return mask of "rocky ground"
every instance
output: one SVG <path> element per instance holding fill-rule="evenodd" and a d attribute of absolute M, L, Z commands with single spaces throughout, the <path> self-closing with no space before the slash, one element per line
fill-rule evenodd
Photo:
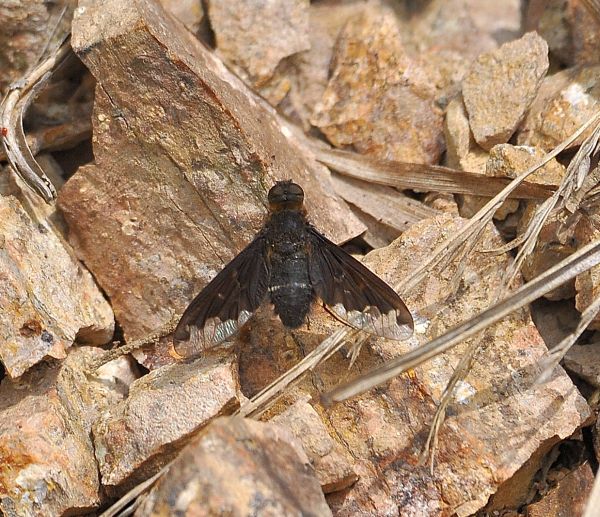
<path fill-rule="evenodd" d="M 318 401 L 323 392 L 421 346 L 501 300 L 508 276 L 514 270 L 513 290 L 600 237 L 598 114 L 600 110 L 600 4 L 594 0 L 184 0 L 86 0 L 58 2 L 14 0 L 0 4 L 0 89 L 6 97 L 1 109 L 0 205 L 0 516 L 107 515 L 223 515 L 582 516 L 600 462 L 599 264 L 446 352 L 366 393 L 328 408 Z M 173 354 L 172 328 L 194 295 L 251 240 L 266 215 L 266 193 L 277 179 L 292 179 L 304 187 L 310 220 L 328 237 L 346 248 L 392 286 L 400 286 L 483 213 L 492 196 L 551 153 L 549 159 L 512 192 L 455 255 L 446 255 L 400 293 L 415 318 L 415 334 L 404 343 L 371 337 L 351 364 L 347 345 L 255 413 L 244 410 L 260 391 L 301 361 L 341 324 L 316 306 L 307 326 L 291 333 L 263 306 L 228 344 L 186 361 Z M 570 335 L 576 343 L 544 382 L 538 382 L 546 352 Z M 429 456 L 422 454 L 439 405 L 446 415 Z M 447 398 L 446 389 L 466 353 L 475 355 Z M 107 362 L 105 352 L 125 345 L 136 350 Z M 543 220 L 539 215 L 557 188 L 556 201 Z M 575 331 L 582 313 L 590 323 Z M 571 138 L 583 124 L 590 128 Z"/>

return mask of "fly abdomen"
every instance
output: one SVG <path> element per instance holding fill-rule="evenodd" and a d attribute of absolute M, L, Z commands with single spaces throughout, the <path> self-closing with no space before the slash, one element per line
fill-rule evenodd
<path fill-rule="evenodd" d="M 270 297 L 276 312 L 285 326 L 296 329 L 302 325 L 314 299 L 314 293 L 309 280 L 307 258 L 304 254 L 296 254 L 293 258 L 272 261 L 271 284 L 269 288 Z"/>

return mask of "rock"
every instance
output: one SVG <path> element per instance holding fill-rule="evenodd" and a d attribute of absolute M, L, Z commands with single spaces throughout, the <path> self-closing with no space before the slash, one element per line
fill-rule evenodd
<path fill-rule="evenodd" d="M 572 135 L 581 125 L 589 120 L 598 111 L 600 104 L 600 65 L 563 70 L 545 79 L 533 104 L 519 131 L 517 141 L 518 145 L 527 145 L 540 147 L 546 151 L 552 150 L 560 143 Z M 592 127 L 568 147 L 572 148 L 578 146 L 592 132 Z"/>
<path fill-rule="evenodd" d="M 186 28 L 196 35 L 199 32 L 204 15 L 204 11 L 202 5 L 202 0 L 159 0 L 165 9 L 186 26 Z"/>
<path fill-rule="evenodd" d="M 596 266 L 578 275 L 575 280 L 575 289 L 577 293 L 575 298 L 577 311 L 583 312 L 600 294 L 600 266 Z M 597 214 L 592 214 L 588 217 L 584 216 L 580 219 L 575 228 L 575 238 L 578 247 L 582 247 L 595 241 L 600 238 L 600 230 L 598 227 L 598 218 Z M 592 321 L 589 328 L 599 330 L 600 328 L 600 314 L 597 314 Z"/>
<path fill-rule="evenodd" d="M 154 474 L 174 457 L 196 432 L 217 416 L 230 414 L 239 407 L 239 389 L 236 362 L 231 357 L 223 359 L 213 358 L 200 359 L 190 363 L 181 363 L 156 369 L 130 385 L 129 396 L 123 402 L 110 408 L 96 423 L 93 429 L 95 452 L 103 485 L 112 493 L 118 494 Z"/>
<path fill-rule="evenodd" d="M 89 376 L 85 369 L 89 361 L 102 354 L 102 350 L 88 347 L 71 350 L 63 364 L 46 364 L 28 372 L 15 382 L 7 378 L 0 384 L 0 486 L 0 511 L 7 516 L 49 516 L 87 513 L 100 504 L 98 472 L 90 436 L 91 422 L 107 407 L 121 400 L 124 396 L 119 387 L 127 387 L 134 374 L 126 360 L 122 359 L 105 365 L 100 376 Z"/>
<path fill-rule="evenodd" d="M 300 400 L 280 414 L 274 417 L 269 421 L 288 429 L 301 444 L 304 451 L 310 460 L 323 490 L 326 494 L 344 489 L 352 485 L 358 478 L 353 469 L 353 461 L 348 451 L 340 444 L 331 437 L 320 416 L 308 402 Z"/>
<path fill-rule="evenodd" d="M 596 388 L 600 388 L 600 343 L 593 343 L 588 345 L 574 345 L 567 353 L 564 359 L 564 364 L 565 368 Z"/>
<path fill-rule="evenodd" d="M 491 149 L 494 145 L 507 142 L 521 122 L 535 97 L 541 82 L 549 66 L 547 43 L 535 33 L 527 33 L 521 39 L 505 44 L 497 50 L 481 55 L 476 61 L 462 83 L 464 101 L 469 117 L 469 122 L 475 139 L 480 146 L 487 150 Z"/>
<path fill-rule="evenodd" d="M 514 146 L 510 144 L 500 144 L 493 147 L 490 151 L 489 158 L 486 165 L 486 174 L 489 176 L 500 176 L 504 177 L 515 178 L 526 170 L 540 162 L 545 157 L 546 153 L 540 148 L 527 146 Z M 528 181 L 546 185 L 558 186 L 562 181 L 567 169 L 554 158 L 552 160 L 528 177 Z"/>
<path fill-rule="evenodd" d="M 363 513 L 368 505 L 374 514 L 429 515 L 444 514 L 471 515 L 485 505 L 490 495 L 539 450 L 571 434 L 589 416 L 589 408 L 563 371 L 557 369 L 550 383 L 539 385 L 534 383 L 539 371 L 537 363 L 547 351 L 527 311 L 518 311 L 475 339 L 482 346 L 469 375 L 460 383 L 439 436 L 434 475 L 425 467 L 417 467 L 416 462 L 436 404 L 464 349 L 464 345 L 368 393 L 333 407 L 329 413 L 329 422 L 356 457 L 359 482 L 342 495 L 331 494 L 328 499 L 335 514 Z M 467 259 L 459 293 L 448 298 L 456 265 L 446 266 L 441 273 L 428 276 L 405 300 L 409 308 L 422 318 L 412 339 L 402 344 L 378 340 L 372 350 L 375 357 L 359 357 L 357 368 L 363 373 L 378 357 L 386 360 L 400 355 L 461 322 L 494 302 L 493 294 L 510 259 L 507 255 L 479 254 L 478 249 L 493 249 L 503 243 L 489 226 L 472 255 Z M 401 279 L 447 237 L 455 234 L 464 221 L 446 214 L 435 219 L 418 222 L 387 248 L 372 252 L 366 259 L 368 266 L 392 284 Z M 335 378 L 346 366 L 333 360 L 319 371 L 325 389 L 336 382 Z"/>
<path fill-rule="evenodd" d="M 519 0 L 509 0 L 502 2 L 495 2 L 488 0 L 432 0 L 428 2 L 420 2 L 417 7 L 400 17 L 407 25 L 402 31 L 406 43 L 419 65 L 425 70 L 436 90 L 436 99 L 439 105 L 444 106 L 460 91 L 460 84 L 473 62 L 480 54 L 496 49 L 498 44 L 518 37 L 521 31 L 521 6 Z"/>
<path fill-rule="evenodd" d="M 114 328 L 114 321 L 111 309 L 89 273 L 77 261 L 68 247 L 44 219 L 33 220 L 14 196 L 0 197 L 0 359 L 9 375 L 15 379 L 46 357 L 65 358 L 67 349 L 77 340 L 93 344 L 103 344 L 111 339 Z"/>
<path fill-rule="evenodd" d="M 546 517 L 550 516 L 563 517 L 582 517 L 590 494 L 594 483 L 594 474 L 589 463 L 585 462 L 573 470 L 569 472 L 537 502 L 530 504 L 526 507 L 526 515 L 529 517 Z"/>
<path fill-rule="evenodd" d="M 141 339 L 171 325 L 198 291 L 247 244 L 261 224 L 265 211 L 266 193 L 275 180 L 290 178 L 302 185 L 307 193 L 307 207 L 313 222 L 335 241 L 346 241 L 365 229 L 331 190 L 328 171 L 312 160 L 270 109 L 223 66 L 219 60 L 161 9 L 155 0 L 146 2 L 109 0 L 105 2 L 81 1 L 73 26 L 73 47 L 98 80 L 94 118 L 94 163 L 81 168 L 62 188 L 58 201 L 70 228 L 70 238 L 78 253 L 107 294 L 127 340 Z"/>
<path fill-rule="evenodd" d="M 170 468 L 169 472 L 160 479 L 142 504 L 136 511 L 135 516 L 140 517 L 178 514 L 183 516 L 201 515 L 302 515 L 327 516 L 331 514 L 307 457 L 298 453 L 299 446 L 288 431 L 273 425 L 234 417 L 217 419 L 188 445 Z"/>
<path fill-rule="evenodd" d="M 471 130 L 467 114 L 462 97 L 458 96 L 451 101 L 447 106 L 444 124 L 444 133 L 447 147 L 446 160 L 446 165 L 453 168 L 457 168 L 467 172 L 483 174 L 485 169 L 488 158 L 488 153 L 480 147 L 476 143 Z"/>
<path fill-rule="evenodd" d="M 279 110 L 286 114 L 290 119 L 296 121 L 307 131 L 311 128 L 310 119 L 316 106 L 321 99 L 329 81 L 330 64 L 332 59 L 335 41 L 339 33 L 351 16 L 360 14 L 367 8 L 363 0 L 328 0 L 309 4 L 309 49 L 291 56 L 287 61 L 286 66 L 279 67 L 277 71 L 290 85 L 290 90 L 279 106 Z"/>
<path fill-rule="evenodd" d="M 475 141 L 470 127 L 462 97 L 453 98 L 447 107 L 444 128 L 447 145 L 446 162 L 448 166 L 479 174 L 484 174 L 489 156 Z M 456 195 L 458 210 L 461 216 L 470 218 L 488 202 L 490 198 L 466 194 L 464 195 Z M 495 220 L 504 220 L 511 214 L 517 211 L 519 207 L 519 200 L 507 200 L 496 212 L 494 216 Z"/>
<path fill-rule="evenodd" d="M 254 0 L 240 3 L 236 0 L 210 0 L 208 13 L 215 36 L 217 51 L 224 60 L 242 71 L 254 86 L 260 88 L 270 80 L 282 59 L 310 48 L 309 37 L 309 0 Z"/>
<path fill-rule="evenodd" d="M 600 27 L 600 10 L 596 4 L 579 0 L 531 0 L 528 5 L 525 16 L 525 25 L 528 30 L 536 30 L 548 43 L 550 52 L 558 58 L 562 63 L 570 66 L 584 64 L 598 63 L 599 59 L 600 43 L 599 33 Z"/>
<path fill-rule="evenodd" d="M 8 86 L 15 81 L 19 80 L 39 58 L 41 49 L 45 46 L 49 36 L 54 29 L 64 5 L 57 3 L 52 3 L 27 0 L 15 0 L 8 2 L 3 2 L 0 6 L 0 22 L 2 26 L 2 33 L 0 37 L 0 66 L 2 70 L 2 77 L 0 77 L 0 92 L 4 95 Z M 68 11 L 65 17 L 69 17 Z"/>
<path fill-rule="evenodd" d="M 527 462 L 531 461 L 532 467 L 526 482 L 530 482 L 545 452 L 563 438 L 568 436 L 587 419 L 590 413 L 587 404 L 561 369 L 557 369 L 547 384 L 535 385 L 539 371 L 538 363 L 547 350 L 527 311 L 521 310 L 511 315 L 485 333 L 385 385 L 322 412 L 327 426 L 352 455 L 359 480 L 350 488 L 327 495 L 335 515 L 471 515 L 486 504 L 490 496 Z M 466 262 L 458 291 L 452 285 L 457 263 L 451 263 L 426 277 L 404 300 L 415 316 L 417 324 L 414 336 L 406 342 L 375 340 L 364 346 L 353 368 L 353 372 L 365 372 L 424 343 L 496 302 L 495 292 L 512 257 L 479 252 L 500 247 L 503 242 L 490 224 Z M 388 247 L 373 251 L 364 260 L 366 265 L 392 286 L 401 281 L 445 239 L 455 235 L 465 220 L 445 214 L 415 224 Z M 263 384 L 316 346 L 325 334 L 324 324 L 337 325 L 318 312 L 310 316 L 310 333 L 300 329 L 294 332 L 295 348 L 276 345 L 284 341 L 273 326 L 271 333 L 265 330 L 241 343 L 245 379 L 261 378 Z M 428 466 L 418 466 L 419 455 L 441 395 L 467 345 L 473 341 L 482 345 L 471 372 L 460 385 L 440 433 L 433 476 Z M 349 377 L 347 356 L 339 352 L 313 373 L 272 410 L 279 410 L 297 399 L 299 389 L 314 397 Z"/>
<path fill-rule="evenodd" d="M 408 56 L 402 44 L 401 37 L 394 14 L 390 11 L 373 5 L 371 9 L 350 18 L 337 40 L 332 63 L 331 79 L 320 103 L 316 106 L 311 122 L 323 132 L 332 144 L 338 147 L 351 146 L 359 152 L 381 158 L 416 163 L 436 163 L 443 151 L 442 122 L 441 111 L 434 104 L 434 91 L 424 73 Z"/>
<path fill-rule="evenodd" d="M 565 337 L 576 328 L 580 316 L 575 307 L 573 299 L 562 300 L 553 302 L 542 297 L 531 304 L 531 311 L 533 320 L 548 349 L 552 349 Z"/>

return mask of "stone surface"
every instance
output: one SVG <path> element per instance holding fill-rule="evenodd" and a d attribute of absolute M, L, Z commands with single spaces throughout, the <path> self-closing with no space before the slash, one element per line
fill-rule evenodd
<path fill-rule="evenodd" d="M 288 81 L 290 88 L 284 100 L 279 104 L 279 109 L 291 119 L 299 123 L 307 131 L 311 128 L 310 119 L 316 106 L 321 99 L 329 81 L 330 65 L 337 36 L 351 16 L 361 14 L 365 8 L 365 0 L 350 0 L 341 2 L 337 0 L 326 0 L 310 4 L 309 13 L 309 49 L 291 56 L 285 66 L 279 68 L 278 72 Z"/>
<path fill-rule="evenodd" d="M 527 506 L 526 511 L 527 517 L 582 517 L 584 513 L 585 507 L 594 482 L 594 474 L 588 462 L 582 464 L 566 475 L 538 501 Z"/>
<path fill-rule="evenodd" d="M 219 419 L 206 428 L 182 453 L 171 467 L 167 475 L 162 477 L 136 512 L 135 517 L 167 515 L 193 516 L 198 515 L 263 515 L 267 516 L 288 515 L 327 516 L 331 514 L 307 457 L 298 453 L 298 446 L 290 432 L 273 425 L 234 417 Z"/>
<path fill-rule="evenodd" d="M 309 158 L 268 107 L 227 70 L 219 60 L 162 10 L 155 0 L 111 0 L 103 3 L 82 1 L 73 24 L 73 47 L 98 80 L 94 118 L 94 164 L 80 168 L 61 190 L 58 201 L 70 227 L 70 237 L 78 253 L 107 294 L 127 340 L 141 339 L 166 327 L 177 318 L 195 294 L 254 236 L 266 211 L 266 193 L 276 179 L 293 179 L 305 188 L 310 219 L 335 241 L 345 241 L 365 229 L 331 190 L 328 171 Z"/>
<path fill-rule="evenodd" d="M 209 17 L 215 36 L 217 51 L 224 60 L 243 70 L 253 84 L 258 87 L 263 86 L 273 75 L 276 68 L 282 59 L 310 48 L 309 37 L 309 0 L 253 0 L 242 2 L 235 0 L 209 0 Z"/>
<path fill-rule="evenodd" d="M 32 219 L 17 199 L 12 196 L 0 196 L 0 359 L 9 375 L 14 378 L 20 376 L 29 368 L 47 357 L 64 358 L 67 350 L 76 339 L 93 344 L 104 344 L 112 338 L 114 323 L 112 311 L 90 274 L 78 262 L 69 248 L 45 219 Z"/>
<path fill-rule="evenodd" d="M 36 0 L 13 0 L 8 2 L 2 2 L 0 6 L 0 22 L 2 26 L 2 32 L 0 36 L 0 68 L 2 72 L 0 79 L 0 91 L 3 95 L 11 83 L 19 79 L 39 58 L 40 51 L 45 45 L 49 34 L 53 29 L 62 8 L 61 3 L 47 2 Z"/>
<path fill-rule="evenodd" d="M 186 26 L 192 33 L 197 34 L 201 27 L 201 25 L 204 15 L 204 11 L 202 5 L 202 0 L 159 0 L 165 9 Z"/>
<path fill-rule="evenodd" d="M 74 348 L 62 364 L 46 364 L 28 372 L 15 382 L 7 378 L 0 384 L 0 512 L 8 517 L 25 516 L 49 516 L 87 513 L 100 503 L 98 472 L 90 435 L 91 423 L 102 410 L 124 398 L 122 391 L 133 378 L 134 373 L 125 359 L 106 364 L 98 376 L 88 376 L 84 370 L 89 360 L 98 357 L 102 352 L 99 348 Z"/>
<path fill-rule="evenodd" d="M 495 51 L 481 55 L 475 62 L 462 84 L 462 91 L 471 129 L 478 144 L 488 150 L 496 144 L 507 142 L 519 125 L 534 99 L 541 82 L 549 67 L 547 43 L 535 33 L 528 33 L 518 40 L 507 43 Z"/>
<path fill-rule="evenodd" d="M 311 461 L 324 493 L 331 493 L 351 486 L 358 478 L 352 467 L 353 460 L 349 452 L 331 436 L 320 416 L 308 402 L 300 400 L 280 414 L 274 417 L 269 421 L 288 429 L 302 445 L 303 450 Z"/>
<path fill-rule="evenodd" d="M 514 178 L 526 170 L 538 163 L 545 157 L 546 153 L 541 148 L 526 146 L 514 146 L 510 144 L 499 144 L 490 150 L 489 158 L 486 165 L 486 174 L 490 176 L 500 176 Z M 528 181 L 534 182 L 546 185 L 559 186 L 564 176 L 567 169 L 554 158 L 552 160 L 528 177 Z"/>
<path fill-rule="evenodd" d="M 587 345 L 574 345 L 567 353 L 564 359 L 565 368 L 595 387 L 600 389 L 600 342 Z"/>
<path fill-rule="evenodd" d="M 577 293 L 575 299 L 577 309 L 582 313 L 600 294 L 600 266 L 596 266 L 577 276 L 575 280 L 575 289 Z M 578 247 L 582 247 L 600 239 L 600 228 L 598 225 L 598 214 L 594 213 L 581 217 L 575 228 L 575 239 Z M 600 314 L 597 314 L 588 328 L 600 330 Z"/>
<path fill-rule="evenodd" d="M 335 515 L 471 515 L 484 506 L 491 495 L 534 455 L 527 484 L 539 466 L 535 463 L 559 440 L 568 436 L 588 418 L 589 408 L 562 370 L 558 369 L 546 385 L 535 384 L 539 369 L 538 362 L 547 350 L 527 311 L 522 310 L 506 318 L 486 332 L 469 340 L 482 345 L 471 372 L 459 386 L 440 434 L 433 476 L 428 466 L 418 466 L 418 458 L 442 392 L 465 348 L 465 344 L 368 393 L 322 412 L 326 424 L 352 455 L 359 480 L 352 487 L 327 495 Z M 452 263 L 426 277 L 404 300 L 417 319 L 415 336 L 405 342 L 371 340 L 371 346 L 365 345 L 352 370 L 348 373 L 348 360 L 345 353 L 336 354 L 296 388 L 309 393 L 315 398 L 323 391 L 352 376 L 353 372 L 363 373 L 426 342 L 496 302 L 494 295 L 511 256 L 477 252 L 499 247 L 503 243 L 490 224 L 466 264 L 458 292 L 451 286 L 457 264 Z M 445 214 L 415 224 L 392 244 L 367 255 L 363 262 L 392 286 L 401 281 L 445 239 L 455 235 L 465 220 Z M 324 323 L 335 327 L 336 323 L 318 313 L 311 316 L 310 333 L 300 329 L 293 334 L 298 347 L 284 346 L 274 327 L 271 332 L 251 332 L 242 344 L 244 353 L 240 355 L 246 379 L 261 379 L 262 385 L 310 351 L 326 334 Z M 298 394 L 295 390 L 273 411 L 285 408 Z"/>
<path fill-rule="evenodd" d="M 598 63 L 600 47 L 600 7 L 591 2 L 583 0 L 531 0 L 528 5 L 525 16 L 525 23 L 527 30 L 536 30 L 548 43 L 550 52 L 564 64 L 571 66 L 576 65 Z"/>
<path fill-rule="evenodd" d="M 485 174 L 489 154 L 478 145 L 473 136 L 462 97 L 458 96 L 451 101 L 447 107 L 444 125 L 444 131 L 447 146 L 446 165 L 451 167 L 478 174 Z M 471 217 L 477 212 L 488 202 L 490 198 L 466 194 L 464 195 L 456 195 L 458 210 L 462 217 Z M 511 214 L 515 213 L 519 207 L 519 200 L 507 200 L 496 212 L 494 216 L 496 220 L 504 220 Z"/>
<path fill-rule="evenodd" d="M 545 79 L 533 104 L 519 131 L 517 142 L 520 145 L 538 146 L 547 151 L 551 150 L 564 140 L 571 136 L 581 125 L 589 120 L 598 110 L 600 106 L 600 65 L 563 70 Z M 577 146 L 591 133 L 591 129 L 571 144 L 570 148 Z"/>
<path fill-rule="evenodd" d="M 434 91 L 422 70 L 408 56 L 403 46 L 399 29 L 393 12 L 373 4 L 370 9 L 361 14 L 351 17 L 337 40 L 332 65 L 331 78 L 320 103 L 316 106 L 311 122 L 320 129 L 336 147 L 350 146 L 359 152 L 381 158 L 418 163 L 436 163 L 443 151 L 442 122 L 441 112 L 434 102 Z"/>
<path fill-rule="evenodd" d="M 155 473 L 173 458 L 198 430 L 215 417 L 232 413 L 239 405 L 239 387 L 235 360 L 231 357 L 222 359 L 212 358 L 201 359 L 191 363 L 182 363 L 158 368 L 135 382 L 130 387 L 128 398 L 105 413 L 96 422 L 93 429 L 95 452 L 103 485 L 112 492 L 119 493 Z"/>

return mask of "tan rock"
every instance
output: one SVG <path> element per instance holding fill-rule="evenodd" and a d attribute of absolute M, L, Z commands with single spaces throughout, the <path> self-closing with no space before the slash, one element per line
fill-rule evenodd
<path fill-rule="evenodd" d="M 469 117 L 469 122 L 475 139 L 480 146 L 488 150 L 496 144 L 507 142 L 519 125 L 534 99 L 549 65 L 547 54 L 548 50 L 546 42 L 535 33 L 528 33 L 518 40 L 505 44 L 497 50 L 480 56 L 476 61 L 463 81 L 463 93 L 464 101 Z"/>
<path fill-rule="evenodd" d="M 92 443 L 90 438 L 91 422 L 107 407 L 123 399 L 122 388 L 126 388 L 134 375 L 126 360 L 122 359 L 105 365 L 100 376 L 91 376 L 84 370 L 88 361 L 102 354 L 102 350 L 91 348 L 73 349 L 62 364 L 46 364 L 28 372 L 15 382 L 5 378 L 0 386 L 0 510 L 5 516 L 49 516 L 87 513 L 100 504 L 100 488 Z"/>
<path fill-rule="evenodd" d="M 594 343 L 587 345 L 574 345 L 567 353 L 564 359 L 564 365 L 566 369 L 581 378 L 594 387 L 600 388 L 600 343 Z"/>
<path fill-rule="evenodd" d="M 600 47 L 600 11 L 597 5 L 580 0 L 531 0 L 528 5 L 525 17 L 525 24 L 528 30 L 536 30 L 548 43 L 550 51 L 564 64 L 571 66 L 576 65 L 598 63 Z"/>
<path fill-rule="evenodd" d="M 364 0 L 327 0 L 309 4 L 309 35 L 310 49 L 296 54 L 290 57 L 286 66 L 279 67 L 278 72 L 288 79 L 290 85 L 290 89 L 286 97 L 278 108 L 291 119 L 301 124 L 306 132 L 311 128 L 310 119 L 316 106 L 321 99 L 329 81 L 330 65 L 337 36 L 347 22 L 349 18 L 362 12 L 366 8 Z"/>
<path fill-rule="evenodd" d="M 189 444 L 171 467 L 167 475 L 162 477 L 136 512 L 135 516 L 140 517 L 178 514 L 182 516 L 207 515 L 296 515 L 327 516 L 331 514 L 316 478 L 306 456 L 297 454 L 299 448 L 290 432 L 273 425 L 234 417 L 217 419 Z"/>
<path fill-rule="evenodd" d="M 155 473 L 175 456 L 196 432 L 217 416 L 231 414 L 239 405 L 239 390 L 236 362 L 230 357 L 224 359 L 210 358 L 167 366 L 154 370 L 132 384 L 127 399 L 111 408 L 95 424 L 93 429 L 95 452 L 103 485 L 113 493 L 119 493 Z"/>
<path fill-rule="evenodd" d="M 338 38 L 332 63 L 331 79 L 320 103 L 316 106 L 311 122 L 320 129 L 335 146 L 341 147 L 350 145 L 359 152 L 383 158 L 418 163 L 437 163 L 443 149 L 441 112 L 434 104 L 434 90 L 423 72 L 408 56 L 402 44 L 400 32 L 393 12 L 374 5 L 362 14 L 353 16 L 348 22 Z"/>
<path fill-rule="evenodd" d="M 497 176 L 514 178 L 539 162 L 545 157 L 546 153 L 540 148 L 528 146 L 514 146 L 510 144 L 500 144 L 491 148 L 486 168 L 486 174 L 490 176 Z M 528 177 L 528 181 L 534 182 L 546 185 L 558 186 L 562 181 L 567 169 L 554 158 L 552 160 Z"/>
<path fill-rule="evenodd" d="M 448 166 L 477 174 L 485 174 L 486 165 L 490 155 L 476 143 L 471 130 L 462 97 L 458 96 L 451 101 L 447 107 L 444 128 L 447 146 L 446 162 Z M 466 195 L 456 195 L 458 210 L 461 216 L 470 218 L 484 206 L 491 199 L 486 197 L 464 194 Z M 496 220 L 504 220 L 511 214 L 515 213 L 519 207 L 519 200 L 507 200 L 496 212 L 494 216 Z"/>
<path fill-rule="evenodd" d="M 577 308 L 581 313 L 600 295 L 600 266 L 596 266 L 577 276 L 575 280 L 575 289 L 577 293 L 575 299 Z M 575 228 L 575 237 L 578 247 L 582 247 L 590 243 L 600 239 L 600 230 L 598 226 L 598 216 L 594 214 L 590 217 L 582 217 Z M 591 329 L 600 330 L 600 314 L 597 314 L 590 325 Z"/>
<path fill-rule="evenodd" d="M 529 517 L 547 517 L 551 516 L 562 517 L 582 517 L 590 494 L 594 483 L 594 474 L 589 463 L 585 462 L 577 467 L 572 471 L 568 472 L 538 501 L 527 506 L 525 514 Z"/>
<path fill-rule="evenodd" d="M 56 23 L 64 5 L 57 3 L 51 3 L 28 0 L 17 0 L 8 2 L 2 2 L 0 6 L 0 22 L 2 26 L 2 32 L 0 36 L 0 63 L 2 70 L 2 75 L 0 79 L 0 92 L 5 93 L 8 86 L 13 82 L 19 80 L 38 59 L 41 50 L 45 45 L 51 31 L 55 29 Z M 70 15 L 67 11 L 67 20 Z"/>
<path fill-rule="evenodd" d="M 527 312 L 520 310 L 475 339 L 482 347 L 470 373 L 459 385 L 439 437 L 434 477 L 427 467 L 415 467 L 420 447 L 435 406 L 463 351 L 463 346 L 416 369 L 412 374 L 396 378 L 387 385 L 333 408 L 328 419 L 356 458 L 359 482 L 341 496 L 329 495 L 334 513 L 361 513 L 369 504 L 373 513 L 385 513 L 441 515 L 447 514 L 470 515 L 485 505 L 490 495 L 538 450 L 561 437 L 569 436 L 589 415 L 589 409 L 564 372 L 557 370 L 548 385 L 536 385 L 537 363 L 546 349 Z M 456 264 L 446 267 L 441 273 L 428 276 L 404 301 L 421 318 L 415 335 L 408 343 L 377 342 L 372 353 L 384 359 L 395 357 L 441 333 L 495 302 L 493 295 L 510 257 L 476 253 L 478 249 L 493 249 L 503 243 L 489 227 L 473 254 L 467 260 L 459 293 L 447 299 Z M 389 247 L 372 252 L 366 259 L 368 266 L 393 283 L 422 261 L 444 239 L 454 234 L 465 221 L 444 215 L 435 219 L 417 223 Z M 343 362 L 326 365 L 320 373 L 325 388 L 335 382 L 334 377 Z M 374 359 L 364 356 L 356 366 L 362 373 Z M 552 417 L 548 418 L 547 407 L 553 407 Z"/>
<path fill-rule="evenodd" d="M 308 402 L 300 400 L 280 414 L 272 418 L 270 422 L 277 424 L 288 429 L 301 444 L 304 451 L 310 460 L 324 492 L 329 493 L 341 490 L 352 485 L 358 478 L 353 469 L 353 460 L 348 451 L 330 435 L 320 416 Z"/>
<path fill-rule="evenodd" d="M 589 120 L 598 110 L 600 106 L 600 66 L 596 65 L 564 70 L 546 78 L 543 82 L 538 94 L 519 130 L 517 141 L 518 145 L 527 145 L 540 147 L 548 152 L 564 140 L 571 136 L 581 125 Z M 577 146 L 591 133 L 593 127 L 571 144 L 570 148 Z"/>
<path fill-rule="evenodd" d="M 159 0 L 165 9 L 186 26 L 192 33 L 196 34 L 200 30 L 202 21 L 204 16 L 204 12 L 202 4 L 202 0 Z"/>
<path fill-rule="evenodd" d="M 263 101 L 256 97 L 203 46 L 165 13 L 156 1 L 112 0 L 105 2 L 82 2 L 73 24 L 73 46 L 98 80 L 94 118 L 94 164 L 80 168 L 59 193 L 59 203 L 71 230 L 70 238 L 79 254 L 107 294 L 127 340 L 141 339 L 164 328 L 180 315 L 194 295 L 253 237 L 265 213 L 266 192 L 276 179 L 291 178 L 303 186 L 307 194 L 307 207 L 313 222 L 334 240 L 344 242 L 365 229 L 331 190 L 328 171 L 310 159 Z"/>
<path fill-rule="evenodd" d="M 210 0 L 208 13 L 215 36 L 218 54 L 227 62 L 239 67 L 247 74 L 254 85 L 260 87 L 273 76 L 274 71 L 282 59 L 310 48 L 309 37 L 309 0 L 254 0 L 242 2 L 235 0 Z"/>
<path fill-rule="evenodd" d="M 90 275 L 75 258 L 69 248 L 44 220 L 34 221 L 15 198 L 0 196 L 0 323 L 0 359 L 9 375 L 15 378 L 46 357 L 65 358 L 67 350 L 76 339 L 93 344 L 103 344 L 111 339 L 114 328 L 114 321 L 111 309 Z"/>

